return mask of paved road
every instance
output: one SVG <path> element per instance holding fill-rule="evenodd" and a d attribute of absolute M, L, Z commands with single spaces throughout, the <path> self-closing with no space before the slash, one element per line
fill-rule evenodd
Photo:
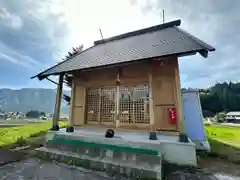
<path fill-rule="evenodd" d="M 219 125 L 231 126 L 236 127 L 240 127 L 240 123 L 222 123 Z"/>
<path fill-rule="evenodd" d="M 103 173 L 99 172 L 95 172 L 87 170 L 66 165 L 59 163 L 54 163 L 42 161 L 38 159 L 27 159 L 21 162 L 17 162 L 0 167 L 0 180 L 46 180 L 86 180 L 116 180 L 114 179 L 121 180 L 126 180 L 122 177 L 110 177 Z M 227 180 L 236 180 L 240 179 L 240 178 L 225 176 L 221 174 L 215 174 L 198 171 L 182 170 L 178 170 L 167 173 L 165 179 L 168 180 Z"/>
<path fill-rule="evenodd" d="M 0 124 L 0 128 L 14 127 L 23 126 L 28 124 Z"/>

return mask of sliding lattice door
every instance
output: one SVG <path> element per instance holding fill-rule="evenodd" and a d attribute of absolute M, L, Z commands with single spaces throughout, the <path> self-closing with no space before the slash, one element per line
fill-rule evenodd
<path fill-rule="evenodd" d="M 149 114 L 148 91 L 148 85 L 139 85 L 135 86 L 120 86 L 120 107 L 119 111 L 120 117 L 120 124 L 149 124 L 150 122 Z M 92 123 L 107 124 L 114 124 L 116 117 L 115 113 L 116 103 L 116 87 L 104 87 L 102 88 L 89 89 L 87 95 L 87 121 L 90 125 Z"/>
<path fill-rule="evenodd" d="M 120 87 L 120 124 L 148 124 L 150 123 L 149 112 L 148 93 L 148 85 L 138 85 L 136 86 L 126 86 Z"/>
<path fill-rule="evenodd" d="M 106 87 L 104 88 L 96 88 L 88 89 L 87 98 L 87 121 L 89 124 L 93 123 L 110 124 L 114 124 L 115 114 L 115 100 L 116 88 L 114 87 Z"/>

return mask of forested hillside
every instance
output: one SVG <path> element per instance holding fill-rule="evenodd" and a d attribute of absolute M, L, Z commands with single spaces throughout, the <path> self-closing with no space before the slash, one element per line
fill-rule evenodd
<path fill-rule="evenodd" d="M 201 89 L 199 90 L 200 94 L 201 103 L 204 116 L 210 116 L 216 114 L 217 112 L 228 111 L 240 111 L 240 83 L 234 83 L 230 82 L 230 83 L 225 82 L 223 83 L 218 83 L 211 87 L 207 89 Z"/>
<path fill-rule="evenodd" d="M 25 113 L 31 110 L 35 110 L 42 111 L 48 113 L 52 113 L 54 108 L 55 101 L 56 95 L 56 90 L 54 89 L 29 88 L 24 88 L 22 89 L 17 90 L 9 89 L 0 89 L 0 109 L 5 112 L 23 112 Z M 68 105 L 63 100 L 61 110 L 64 114 L 68 112 Z M 65 91 L 64 90 L 64 94 L 69 94 L 69 92 Z"/>

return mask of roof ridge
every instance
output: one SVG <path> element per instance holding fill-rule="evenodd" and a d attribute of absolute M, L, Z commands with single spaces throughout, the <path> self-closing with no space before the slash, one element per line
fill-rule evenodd
<path fill-rule="evenodd" d="M 115 36 L 112 36 L 112 37 L 100 40 L 94 41 L 94 45 L 103 44 L 107 42 L 108 42 L 121 39 L 133 36 L 135 36 L 143 34 L 150 32 L 153 32 L 158 30 L 167 28 L 175 26 L 180 26 L 181 22 L 181 20 L 179 19 L 174 21 L 173 21 L 157 25 L 142 29 L 134 31 L 129 32 Z"/>

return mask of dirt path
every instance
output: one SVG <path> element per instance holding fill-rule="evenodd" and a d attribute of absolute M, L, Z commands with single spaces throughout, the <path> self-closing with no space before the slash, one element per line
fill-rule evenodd
<path fill-rule="evenodd" d="M 29 158 L 18 162 L 11 163 L 0 167 L 0 180 L 26 179 L 32 179 L 45 180 L 49 179 L 56 180 L 67 180 L 80 179 L 103 180 L 111 180 L 118 179 L 124 180 L 127 178 L 119 177 L 108 177 L 105 173 L 88 170 L 78 167 L 69 166 L 67 165 L 55 162 L 48 162 L 33 158 Z M 225 174 L 226 173 L 220 173 L 216 168 L 216 171 L 206 170 L 177 169 L 165 172 L 164 177 L 165 180 L 236 180 L 240 179 L 240 178 Z M 224 168 L 226 169 L 233 168 L 228 166 Z M 236 171 L 237 167 L 234 167 Z M 216 165 L 215 163 L 211 165 Z"/>
<path fill-rule="evenodd" d="M 7 149 L 0 148 L 0 166 L 13 162 L 19 161 L 24 159 L 25 157 L 26 156 L 22 153 L 14 152 L 12 152 Z"/>
<path fill-rule="evenodd" d="M 231 163 L 231 162 L 224 160 L 216 158 L 206 157 L 202 158 L 201 158 L 198 164 L 205 172 L 209 172 L 216 173 L 221 172 L 223 174 L 227 174 L 233 176 L 240 177 L 240 164 Z"/>
<path fill-rule="evenodd" d="M 75 168 L 70 166 L 65 165 L 65 164 L 45 162 L 38 159 L 28 159 L 23 161 L 10 164 L 3 166 L 0 169 L 0 180 L 7 180 L 20 179 L 24 180 L 26 179 L 31 180 L 29 179 L 36 180 L 34 179 L 43 180 L 73 180 L 77 179 L 102 180 L 113 180 L 116 178 L 112 178 L 107 176 L 103 173 L 94 172 L 79 168 Z"/>

